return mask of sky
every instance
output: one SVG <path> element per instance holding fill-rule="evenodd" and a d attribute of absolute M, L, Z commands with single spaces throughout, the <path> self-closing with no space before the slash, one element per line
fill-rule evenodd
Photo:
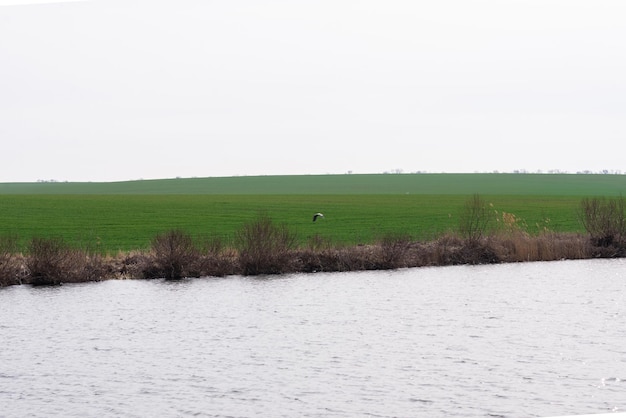
<path fill-rule="evenodd" d="M 623 143 L 626 139 L 626 3 L 622 0 L 328 0 L 306 1 L 270 0 L 137 0 L 41 1 L 0 1 L 0 182 L 51 180 L 64 181 L 113 181 L 158 178 L 256 175 L 415 172 L 609 171 L 626 173 Z"/>

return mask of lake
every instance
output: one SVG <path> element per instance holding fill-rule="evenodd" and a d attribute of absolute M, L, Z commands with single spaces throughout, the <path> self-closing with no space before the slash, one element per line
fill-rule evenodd
<path fill-rule="evenodd" d="M 39 288 L 16 286 L 0 290 L 0 417 L 102 417 L 300 417 L 521 417 L 626 412 L 626 260 L 585 260 L 536 263 L 421 268 L 381 272 L 323 273 L 262 277 L 203 278 L 179 281 L 113 281 Z"/>

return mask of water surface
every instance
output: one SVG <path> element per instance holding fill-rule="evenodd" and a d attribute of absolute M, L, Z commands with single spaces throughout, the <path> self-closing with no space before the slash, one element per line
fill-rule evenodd
<path fill-rule="evenodd" d="M 43 288 L 22 286 L 0 289 L 0 413 L 1 417 L 56 416 L 345 417 L 363 416 L 382 417 L 520 417 L 602 413 L 626 410 L 626 260 L 596 260 L 412 269 L 388 272 L 295 275 L 260 278 L 237 277 L 196 279 L 178 282 L 152 281 L 113 281 Z"/>

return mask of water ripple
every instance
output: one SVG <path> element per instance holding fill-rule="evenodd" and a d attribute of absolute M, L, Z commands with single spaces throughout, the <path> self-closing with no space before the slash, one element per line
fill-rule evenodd
<path fill-rule="evenodd" d="M 240 277 L 192 280 L 179 286 L 164 282 L 106 282 L 44 290 L 24 286 L 0 290 L 0 401 L 3 417 L 97 416 L 254 417 L 364 417 L 531 417 L 624 411 L 626 382 L 623 315 L 626 298 L 626 275 L 621 262 L 584 261 L 572 262 L 403 270 L 399 272 L 297 275 L 260 280 Z"/>

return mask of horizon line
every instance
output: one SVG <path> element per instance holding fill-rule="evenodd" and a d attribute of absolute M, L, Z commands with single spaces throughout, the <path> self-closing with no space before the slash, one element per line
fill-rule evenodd
<path fill-rule="evenodd" d="M 407 172 L 401 171 L 374 172 L 360 173 L 347 172 L 341 173 L 326 173 L 274 174 L 245 174 L 183 177 L 184 176 L 168 177 L 144 178 L 139 178 L 119 180 L 68 180 L 46 179 L 38 179 L 34 181 L 0 181 L 0 184 L 39 184 L 80 183 L 116 183 L 150 181 L 165 181 L 203 179 L 215 178 L 260 177 L 278 177 L 301 176 L 349 176 L 372 175 L 496 175 L 500 174 L 521 175 L 626 175 L 620 170 L 603 170 L 595 172 L 588 170 L 574 172 L 570 172 L 558 170 L 551 170 L 545 171 L 541 170 L 535 171 L 518 170 L 510 171 L 496 171 L 475 172 L 450 172 L 440 171 L 436 172 L 422 171 Z"/>

